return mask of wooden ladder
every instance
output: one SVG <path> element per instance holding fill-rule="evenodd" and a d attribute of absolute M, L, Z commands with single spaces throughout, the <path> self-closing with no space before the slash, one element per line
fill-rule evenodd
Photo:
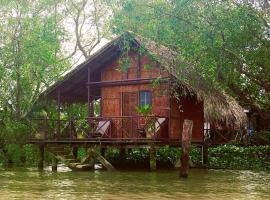
<path fill-rule="evenodd" d="M 88 159 L 84 159 L 81 161 L 74 157 L 71 152 L 71 147 L 66 145 L 60 145 L 50 144 L 46 146 L 48 151 L 49 152 L 58 160 L 62 162 L 68 166 L 68 167 L 74 171 L 81 171 L 94 169 L 94 162 L 90 162 L 90 160 Z"/>

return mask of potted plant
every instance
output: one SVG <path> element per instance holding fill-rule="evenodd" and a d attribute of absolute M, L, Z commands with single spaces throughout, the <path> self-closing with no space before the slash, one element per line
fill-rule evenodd
<path fill-rule="evenodd" d="M 87 134 L 86 133 L 89 128 L 89 124 L 88 124 L 86 119 L 80 119 L 76 121 L 75 124 L 75 129 L 77 133 L 77 139 L 82 139 L 86 138 Z"/>
<path fill-rule="evenodd" d="M 136 109 L 136 112 L 141 115 L 142 115 L 143 123 L 145 125 L 147 121 L 147 119 L 152 112 L 152 106 L 148 104 L 146 104 L 142 106 L 138 106 Z M 141 128 L 143 127 L 139 127 L 138 130 L 139 134 L 143 137 L 146 137 L 146 132 L 145 127 Z"/>

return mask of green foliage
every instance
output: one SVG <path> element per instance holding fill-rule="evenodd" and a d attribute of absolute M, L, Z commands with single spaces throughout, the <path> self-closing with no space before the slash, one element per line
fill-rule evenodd
<path fill-rule="evenodd" d="M 180 64 L 176 65 L 176 71 L 178 75 L 177 79 L 187 81 L 195 87 L 200 87 L 201 83 L 196 80 L 198 72 L 206 81 L 204 87 L 210 88 L 205 90 L 211 93 L 212 89 L 224 90 L 236 97 L 243 103 L 263 112 L 269 112 L 270 98 L 270 90 L 269 86 L 270 80 L 270 60 L 269 51 L 270 45 L 269 34 L 269 24 L 270 20 L 269 9 L 258 1 L 253 4 L 246 2 L 242 3 L 234 1 L 195 1 L 179 0 L 175 1 L 159 0 L 148 0 L 144 1 L 138 0 L 111 0 L 110 3 L 114 5 L 113 9 L 115 26 L 114 33 L 122 33 L 128 30 L 134 33 L 154 41 L 158 44 L 162 44 L 175 51 Z M 189 69 L 191 76 L 185 77 L 185 69 Z"/>
<path fill-rule="evenodd" d="M 115 148 L 108 148 L 106 152 L 105 156 L 107 159 L 112 161 L 113 160 L 117 160 L 118 156 L 119 158 L 120 153 L 119 149 Z"/>
<path fill-rule="evenodd" d="M 82 147 L 78 148 L 78 159 L 81 160 L 86 157 L 84 156 L 87 156 L 87 149 Z"/>
<path fill-rule="evenodd" d="M 149 154 L 149 149 L 143 148 L 145 149 L 132 149 L 127 156 L 127 160 L 132 160 L 136 162 L 145 161 Z"/>
<path fill-rule="evenodd" d="M 150 115 L 152 111 L 152 106 L 148 104 L 146 104 L 142 106 L 137 106 L 136 108 L 136 112 L 145 116 Z"/>
<path fill-rule="evenodd" d="M 262 131 L 255 132 L 254 136 L 252 137 L 251 142 L 254 144 L 258 144 L 265 145 L 270 144 L 270 130 L 260 130 Z"/>
<path fill-rule="evenodd" d="M 147 70 L 151 70 L 153 67 L 154 66 L 148 65 L 144 65 L 144 69 Z"/>
<path fill-rule="evenodd" d="M 264 170 L 270 170 L 270 146 L 250 146 L 244 147 L 232 145 L 222 145 L 215 147 L 209 148 L 209 168 L 243 169 Z M 11 162 L 17 166 L 21 165 L 28 166 L 35 166 L 38 159 L 38 148 L 34 145 L 23 145 L 9 144 L 5 146 L 4 151 L 0 151 L 0 163 L 6 163 Z M 181 154 L 180 148 L 163 147 L 161 148 L 157 148 L 156 152 L 157 162 L 160 163 L 165 163 L 170 164 L 167 166 L 173 166 L 179 158 Z M 131 149 L 126 155 L 126 161 L 123 165 L 130 163 L 136 164 L 144 164 L 144 166 L 148 166 L 149 153 L 149 149 L 146 148 L 142 149 Z M 108 160 L 116 164 L 120 162 L 120 152 L 118 148 L 108 148 L 105 155 Z M 201 153 L 200 149 L 194 146 L 191 150 L 190 154 L 190 158 L 195 165 L 195 167 L 201 167 Z M 87 148 L 78 148 L 78 158 L 81 159 L 87 155 Z M 50 164 L 51 160 L 50 154 L 45 154 L 45 162 Z M 134 164 L 129 166 L 135 166 Z"/>
<path fill-rule="evenodd" d="M 124 57 L 124 55 L 119 61 L 120 69 L 121 71 L 127 73 L 129 68 L 131 67 L 131 59 L 127 56 Z"/>
<path fill-rule="evenodd" d="M 20 165 L 28 166 L 32 166 L 36 165 L 38 158 L 38 150 L 36 146 L 27 144 L 27 145 L 7 144 L 4 149 L 3 148 L 1 153 L 0 151 L 0 163 L 7 164 L 11 164 L 17 166 L 22 166 Z"/>
<path fill-rule="evenodd" d="M 243 169 L 266 170 L 270 170 L 270 146 L 253 146 L 243 147 L 232 145 L 222 145 L 215 147 L 209 148 L 209 168 L 215 168 L 238 169 Z M 180 157 L 181 153 L 181 148 L 176 148 L 164 147 L 162 148 L 158 148 L 156 152 L 157 162 L 162 163 L 167 163 L 172 167 Z M 149 149 L 133 149 L 126 155 L 127 163 L 131 163 L 138 164 L 148 162 L 149 154 Z M 201 162 L 202 157 L 201 150 L 195 146 L 191 148 L 190 154 L 190 158 L 195 166 L 196 167 L 200 167 L 202 163 Z M 106 158 L 111 161 L 115 163 L 119 162 L 120 154 L 119 149 L 109 149 L 106 154 Z M 148 166 L 148 164 L 145 165 Z"/>
<path fill-rule="evenodd" d="M 155 79 L 151 81 L 151 87 L 154 89 L 158 87 L 159 86 L 160 86 L 162 78 L 162 77 L 158 78 L 155 78 Z M 157 95 L 161 95 L 168 94 L 169 91 L 161 90 L 160 89 L 159 94 L 155 94 Z"/>
<path fill-rule="evenodd" d="M 4 162 L 8 162 L 12 161 L 14 163 L 18 165 L 22 163 L 21 157 L 22 159 L 23 154 L 21 150 L 21 147 L 17 145 L 13 144 L 9 144 L 5 146 L 5 152 L 6 150 L 4 157 Z"/>
<path fill-rule="evenodd" d="M 161 162 L 165 162 L 176 163 L 177 160 L 180 156 L 181 152 L 179 148 L 175 148 L 165 147 L 163 148 L 158 148 L 156 152 L 157 156 L 157 160 Z"/>
<path fill-rule="evenodd" d="M 39 97 L 40 93 L 57 79 L 67 69 L 67 62 L 60 62 L 62 55 L 60 50 L 61 46 L 60 40 L 64 32 L 57 28 L 57 23 L 53 9 L 55 2 L 46 0 L 36 1 L 22 1 L 12 0 L 10 1 L 2 2 L 0 10 L 0 83 L 1 87 L 0 94 L 0 113 L 1 145 L 10 138 L 17 139 L 22 142 L 27 130 L 27 115 Z"/>
<path fill-rule="evenodd" d="M 209 151 L 209 163 L 210 167 L 237 169 L 257 169 L 264 170 L 269 169 L 269 164 L 270 147 L 268 146 L 254 146 L 242 147 L 231 145 L 222 145 L 215 148 L 210 148 Z"/>
<path fill-rule="evenodd" d="M 0 142 L 1 140 L 0 146 L 6 144 L 10 142 L 14 142 L 23 144 L 27 135 L 29 132 L 28 127 L 26 122 L 18 122 L 10 120 L 6 120 L 5 123 L 5 125 L 0 133 Z M 9 134 L 6 134 L 7 133 Z"/>
<path fill-rule="evenodd" d="M 24 145 L 22 149 L 24 160 L 25 158 L 24 163 L 29 166 L 32 166 L 36 164 L 38 160 L 38 150 L 37 146 L 28 144 Z"/>

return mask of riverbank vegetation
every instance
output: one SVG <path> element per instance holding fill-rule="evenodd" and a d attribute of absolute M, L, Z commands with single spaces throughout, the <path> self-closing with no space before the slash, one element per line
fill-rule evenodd
<path fill-rule="evenodd" d="M 245 147 L 229 144 L 215 147 L 209 148 L 209 162 L 207 166 L 202 166 L 201 153 L 201 149 L 197 147 L 193 146 L 190 154 L 190 158 L 192 162 L 192 167 L 198 168 L 202 168 L 233 169 L 263 170 L 270 170 L 270 146 L 245 146 Z M 111 148 L 106 150 L 105 156 L 117 169 L 133 169 L 137 168 L 145 169 L 149 169 L 149 149 L 126 149 L 125 154 L 125 158 L 121 157 L 119 148 Z M 0 153 L 0 163 L 4 166 L 16 166 L 35 167 L 38 159 L 38 149 L 33 145 L 25 145 L 21 146 L 13 145 L 8 145 L 4 153 Z M 174 168 L 175 165 L 181 154 L 180 148 L 173 148 L 165 147 L 163 148 L 158 148 L 156 152 L 157 164 L 158 169 L 167 168 Z M 87 150 L 84 148 L 79 148 L 78 155 L 79 159 L 83 159 Z M 45 164 L 50 166 L 52 157 L 48 152 L 45 155 Z"/>

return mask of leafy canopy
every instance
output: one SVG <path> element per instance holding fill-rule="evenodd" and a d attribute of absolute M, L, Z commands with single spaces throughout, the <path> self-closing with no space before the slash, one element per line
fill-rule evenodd
<path fill-rule="evenodd" d="M 184 68 L 193 67 L 195 72 L 200 73 L 209 84 L 210 86 L 220 90 L 224 90 L 236 97 L 244 105 L 246 105 L 260 112 L 268 112 L 270 103 L 270 27 L 269 8 L 267 3 L 260 5 L 254 5 L 238 1 L 226 0 L 222 1 L 186 0 L 148 0 L 144 1 L 136 0 L 111 0 L 110 2 L 113 6 L 115 27 L 114 31 L 119 34 L 126 31 L 130 31 L 164 45 L 176 52 L 181 64 L 176 66 L 176 70 L 180 71 Z M 194 80 L 189 80 L 191 84 L 199 84 Z M 181 79 L 185 78 L 180 73 L 178 78 Z"/>

